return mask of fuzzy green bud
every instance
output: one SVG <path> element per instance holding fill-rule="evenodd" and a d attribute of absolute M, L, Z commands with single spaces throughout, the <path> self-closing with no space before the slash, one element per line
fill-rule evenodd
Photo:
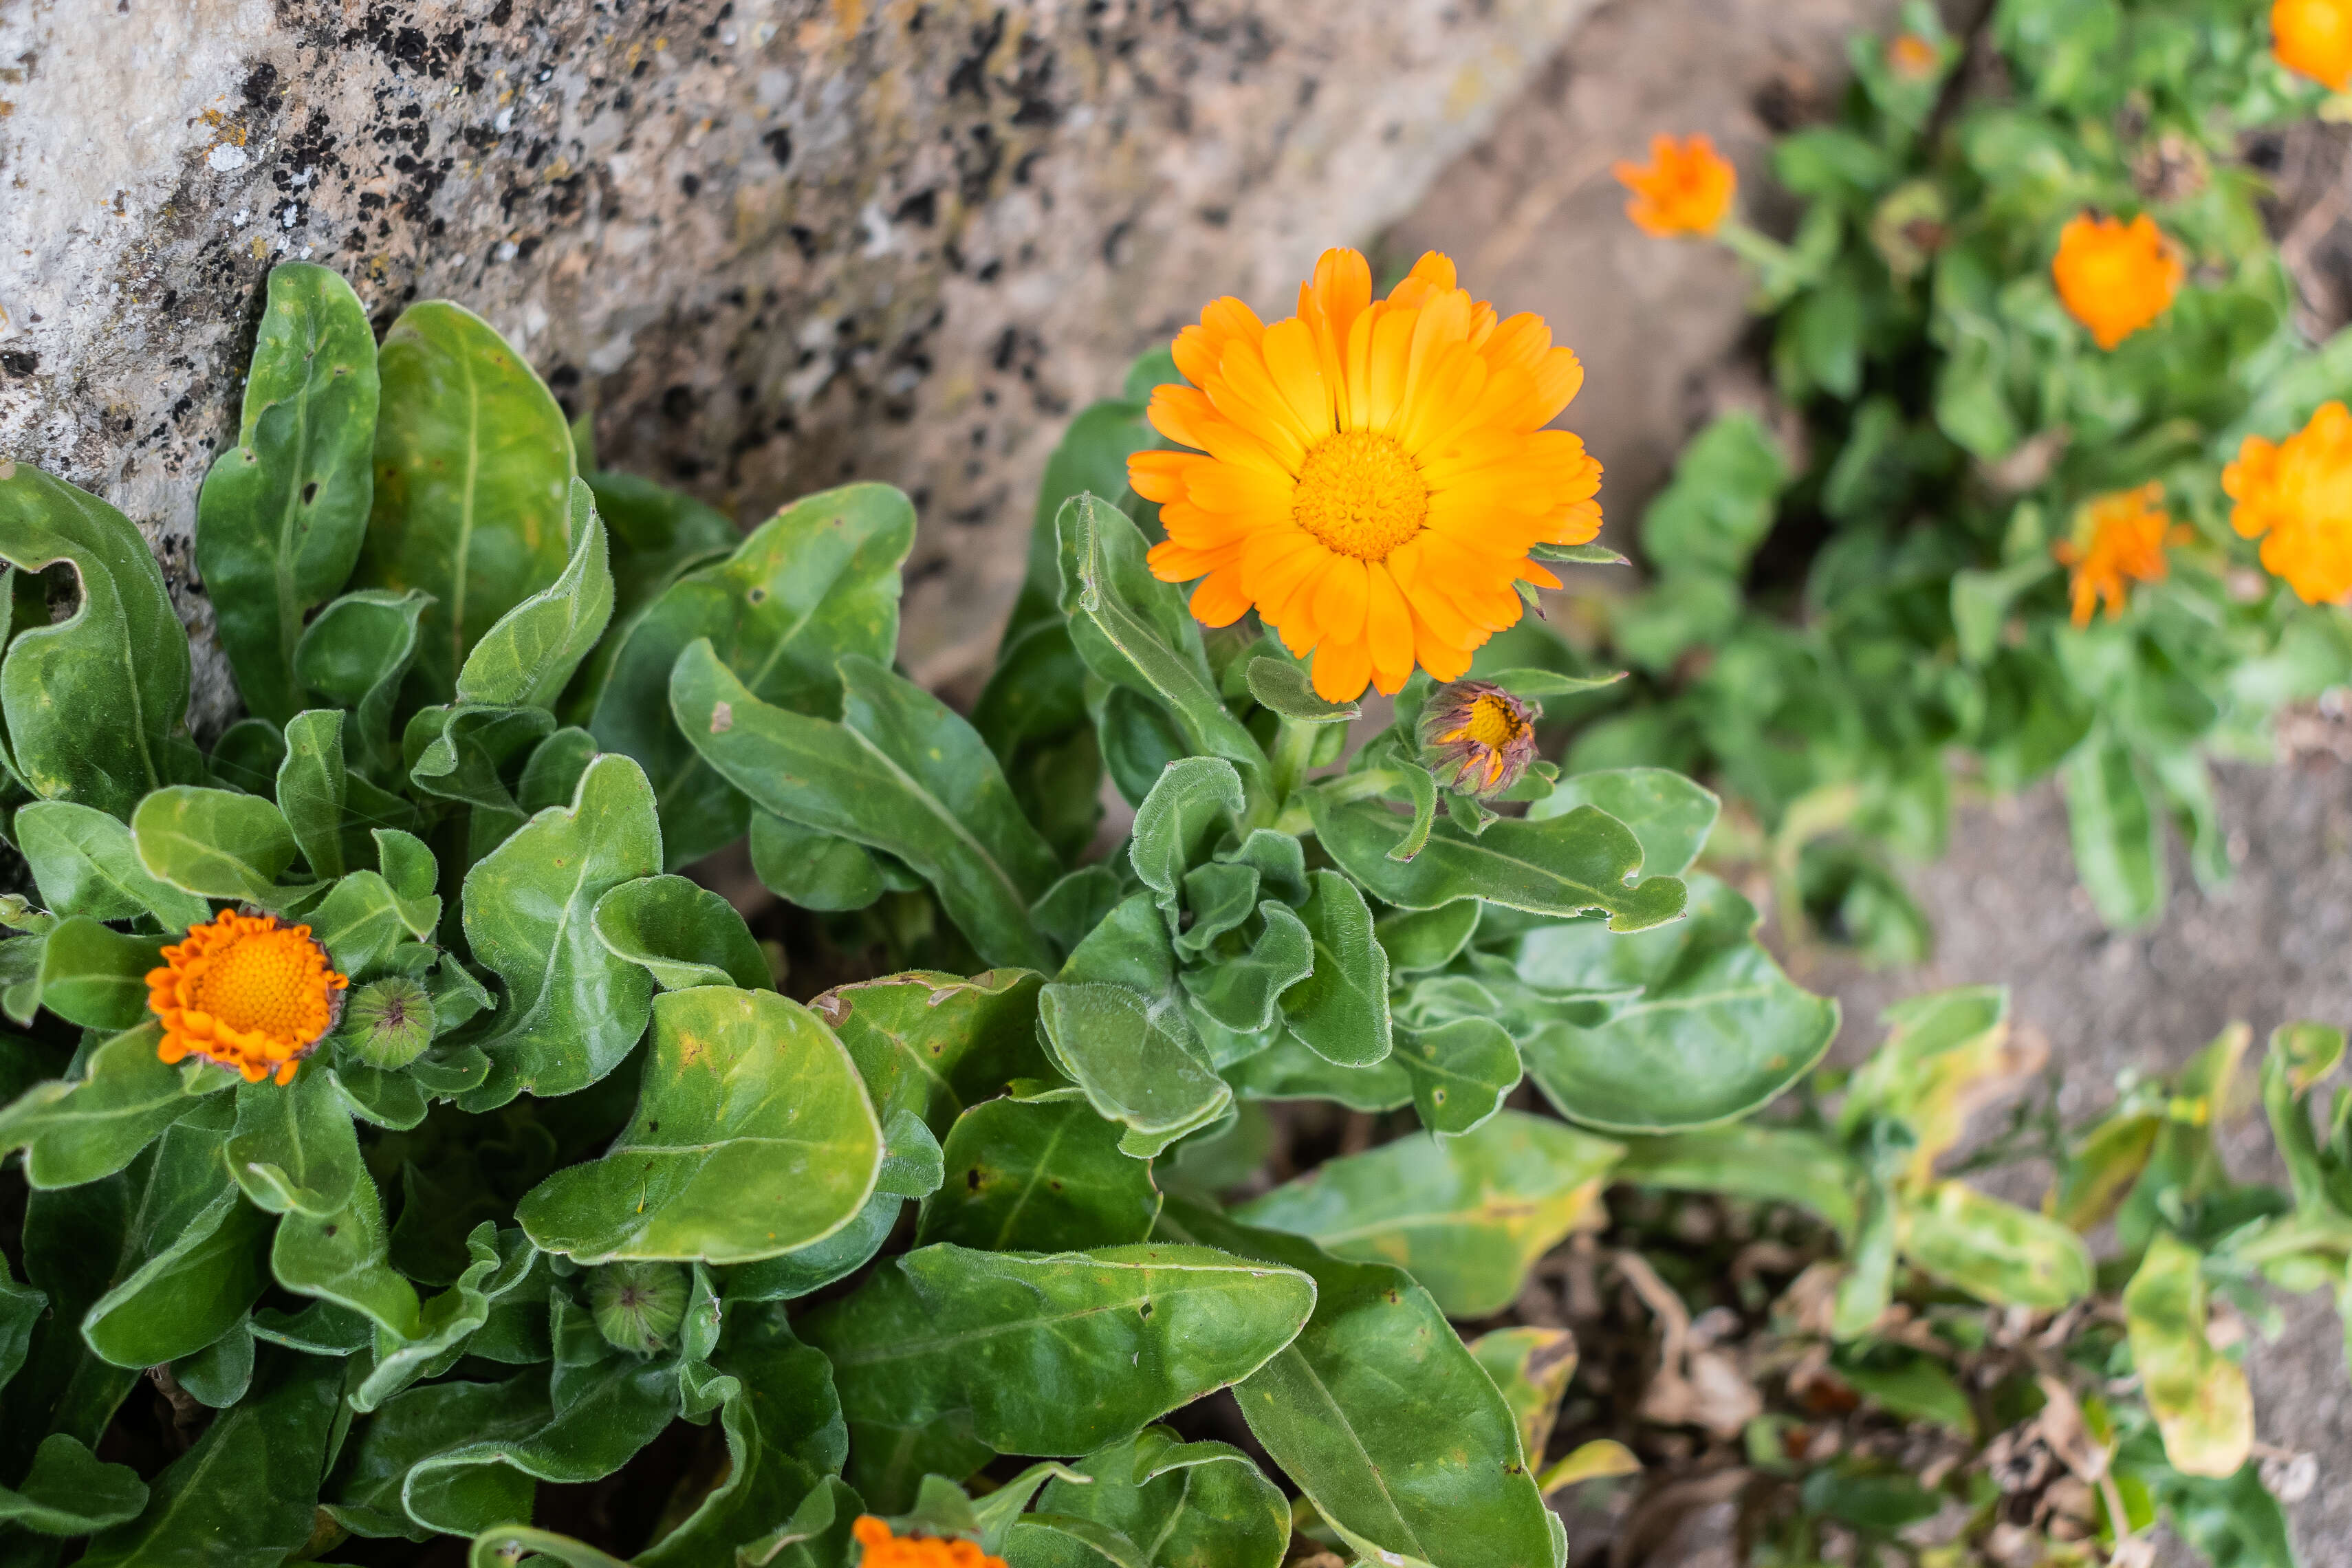
<path fill-rule="evenodd" d="M 432 995 L 421 983 L 406 977 L 394 976 L 368 984 L 351 992 L 343 1012 L 341 1031 L 345 1047 L 371 1067 L 390 1070 L 405 1067 L 422 1054 L 433 1038 L 436 1021 Z"/>
<path fill-rule="evenodd" d="M 589 1293 L 594 1322 L 605 1340 L 614 1347 L 642 1355 L 651 1355 L 666 1348 L 684 1321 L 688 1284 L 687 1269 L 676 1264 L 625 1260 L 597 1268 L 590 1279 Z"/>

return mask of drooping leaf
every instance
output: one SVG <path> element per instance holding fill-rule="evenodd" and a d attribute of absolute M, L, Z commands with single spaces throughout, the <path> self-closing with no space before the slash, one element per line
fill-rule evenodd
<path fill-rule="evenodd" d="M 316 614 L 294 647 L 294 668 L 302 688 L 351 714 L 344 736 L 349 759 L 382 782 L 401 771 L 401 753 L 391 726 L 400 686 L 417 652 L 424 615 L 433 597 L 418 589 L 398 594 L 383 590 L 361 590 L 337 598 Z"/>
<path fill-rule="evenodd" d="M 1134 1433 L 1162 1414 L 1247 1376 L 1293 1339 L 1313 1306 L 1314 1289 L 1304 1274 L 1199 1247 L 1149 1244 L 1040 1257 L 931 1246 L 906 1255 L 896 1266 L 925 1309 L 919 1326 L 894 1318 L 868 1320 L 855 1297 L 807 1321 L 810 1338 L 832 1358 L 847 1410 L 872 1400 L 870 1390 L 906 1382 L 959 1392 L 979 1441 L 1000 1452 L 1054 1455 L 1086 1452 Z"/>
<path fill-rule="evenodd" d="M 991 1251 L 1056 1252 L 1146 1240 L 1161 1202 L 1148 1163 L 1119 1152 L 1119 1127 L 1098 1117 L 1084 1100 L 1073 1099 L 1030 1102 L 1001 1098 L 973 1106 L 960 1117 L 942 1146 L 946 1182 L 924 1205 L 916 1244 L 943 1242 Z"/>
<path fill-rule="evenodd" d="M 283 897 L 274 885 L 297 855 L 297 842 L 277 805 L 257 795 L 186 785 L 173 785 L 145 795 L 131 816 L 133 840 L 143 869 L 158 879 L 194 895 L 254 903 L 264 908 L 282 907 Z"/>
<path fill-rule="evenodd" d="M 236 1079 L 213 1068 L 163 1064 L 156 1056 L 161 1026 L 151 1022 L 108 1039 L 88 1057 L 81 1078 L 38 1083 L 0 1111 L 0 1151 L 25 1150 L 24 1173 L 34 1188 L 75 1186 L 122 1170 L 163 1130 L 197 1107 L 202 1097 Z"/>
<path fill-rule="evenodd" d="M 1533 986 L 1563 989 L 1640 985 L 1641 994 L 1591 1027 L 1558 1021 L 1519 1039 L 1528 1072 L 1549 1099 L 1574 1120 L 1611 1131 L 1657 1131 L 1706 1124 L 1746 1114 L 1784 1090 L 1817 1061 L 1837 1031 L 1838 1005 L 1795 986 L 1752 935 L 1758 914 L 1744 898 L 1711 877 L 1693 878 L 1690 918 L 1671 926 L 1622 938 L 1587 922 L 1549 926 L 1520 940 L 1517 973 Z"/>
<path fill-rule="evenodd" d="M 711 984 L 730 984 L 749 989 L 772 989 L 769 963 L 739 912 L 722 897 L 680 876 L 664 875 L 625 883 L 604 894 L 594 906 L 592 921 L 598 938 L 615 956 L 645 966 L 657 986 L 668 990 Z"/>
<path fill-rule="evenodd" d="M 301 637 L 305 615 L 341 588 L 359 555 L 373 496 L 377 395 L 375 334 L 352 286 L 325 268 L 293 260 L 269 269 L 269 300 L 247 370 L 236 445 L 214 461 L 196 502 L 196 569 L 212 601 L 221 643 L 248 710 L 282 724 L 302 707 L 302 683 L 294 672 L 294 645 Z"/>
<path fill-rule="evenodd" d="M 38 1535 L 77 1537 L 135 1518 L 144 1509 L 150 1489 L 128 1466 L 100 1462 L 79 1440 L 61 1433 L 45 1437 L 38 1447 L 31 1470 L 15 1489 L 0 1486 L 0 1524 L 12 1524 Z"/>
<path fill-rule="evenodd" d="M 1526 816 L 1534 820 L 1563 816 L 1581 805 L 1594 805 L 1626 826 L 1641 844 L 1643 870 L 1649 875 L 1685 877 L 1721 811 L 1719 798 L 1681 773 L 1664 768 L 1633 767 L 1587 773 L 1559 779 L 1549 795 L 1530 805 Z"/>
<path fill-rule="evenodd" d="M 211 904 L 154 878 L 141 863 L 127 823 L 95 808 L 64 801 L 43 801 L 21 806 L 14 819 L 14 835 L 48 908 L 61 913 L 79 913 L 100 921 L 121 921 L 152 913 L 166 929 L 178 930 L 212 919 Z"/>
<path fill-rule="evenodd" d="M 1137 878 L 1156 895 L 1155 902 L 1174 931 L 1182 898 L 1186 873 L 1202 863 L 1221 837 L 1236 828 L 1245 798 L 1241 776 L 1232 764 L 1222 758 L 1193 756 L 1171 763 L 1156 781 L 1137 811 L 1127 853 Z"/>
<path fill-rule="evenodd" d="M 1363 1068 L 1388 1056 L 1392 1043 L 1388 1001 L 1390 969 L 1387 953 L 1376 937 L 1372 914 L 1357 886 L 1335 871 L 1311 872 L 1312 892 L 1298 912 L 1313 939 L 1314 972 L 1282 994 L 1281 1006 L 1286 1026 L 1298 1039 L 1337 1065 Z"/>
<path fill-rule="evenodd" d="M 87 805 L 127 821 L 143 795 L 187 775 L 172 753 L 191 689 L 188 644 L 153 555 L 138 530 L 111 506 L 26 464 L 0 459 L 0 562 L 29 574 L 60 563 L 70 568 L 78 584 L 79 604 L 65 619 L 16 632 L 0 657 L 0 710 L 12 771 L 35 796 Z"/>
<path fill-rule="evenodd" d="M 522 1199 L 517 1217 L 539 1247 L 590 1263 L 629 1258 L 748 1262 L 815 1243 L 852 1222 L 873 1192 L 882 1156 L 881 1129 L 848 1052 L 816 1016 L 775 994 L 711 986 L 663 994 L 654 1004 L 654 1038 L 635 1116 L 603 1159 L 557 1172 Z"/>
<path fill-rule="evenodd" d="M 489 1110 L 527 1090 L 543 1097 L 571 1093 L 599 1080 L 618 1064 L 644 1033 L 653 984 L 642 967 L 615 957 L 595 935 L 592 915 L 597 900 L 617 885 L 660 871 L 662 840 L 649 784 L 638 765 L 625 756 L 604 755 L 583 773 L 572 809 L 545 811 L 473 866 L 464 882 L 464 927 L 475 958 L 499 975 L 506 991 L 488 1029 L 471 1042 L 492 1059 L 488 1077 L 461 1100 L 467 1110 Z"/>
<path fill-rule="evenodd" d="M 1565 1329 L 1519 1326 L 1490 1331 L 1467 1347 L 1496 1384 L 1517 1422 L 1524 1453 L 1533 1456 L 1544 1453 L 1569 1380 L 1578 1363 L 1576 1338 Z"/>
<path fill-rule="evenodd" d="M 855 840 L 798 824 L 756 807 L 752 813 L 748 844 L 754 873 L 762 885 L 786 900 L 805 909 L 824 911 L 845 911 L 867 908 L 887 890 L 882 870 L 873 853 Z"/>
<path fill-rule="evenodd" d="M 900 566 L 912 544 L 915 519 L 906 497 L 885 485 L 856 484 L 802 499 L 752 531 L 726 560 L 692 570 L 661 595 L 628 629 L 587 723 L 604 747 L 636 757 L 653 779 L 674 866 L 696 859 L 744 832 L 750 808 L 737 788 L 713 768 L 671 716 L 672 669 L 690 645 L 708 638 L 715 658 L 757 700 L 796 714 L 831 720 L 842 711 L 837 661 L 850 654 L 887 662 L 897 647 Z"/>
<path fill-rule="evenodd" d="M 1303 1238 L 1241 1225 L 1198 1206 L 1172 1199 L 1162 1212 L 1160 1233 L 1174 1240 L 1210 1245 L 1303 1271 L 1316 1282 L 1315 1311 L 1297 1337 L 1234 1390 L 1245 1421 L 1273 1459 L 1360 1555 L 1375 1562 L 1397 1558 L 1450 1568 L 1519 1568 L 1555 1562 L 1553 1538 L 1508 1405 L 1428 1294 L 1400 1268 L 1338 1260 Z"/>
<path fill-rule="evenodd" d="M 272 1568 L 310 1539 L 344 1370 L 335 1361 L 272 1350 L 257 1359 L 254 1390 L 246 1402 L 220 1414 L 194 1446 L 153 1480 L 145 1508 L 136 1518 L 95 1534 L 79 1562 L 103 1568 Z"/>
<path fill-rule="evenodd" d="M 1584 1217 L 1621 1147 L 1550 1120 L 1504 1110 L 1467 1134 L 1447 1140 L 1409 1136 L 1364 1153 L 1341 1156 L 1237 1209 L 1236 1217 L 1248 1225 L 1303 1234 L 1337 1257 L 1393 1264 L 1407 1268 L 1453 1317 L 1479 1317 L 1499 1310 L 1517 1295 L 1528 1268 Z"/>
<path fill-rule="evenodd" d="M 1629 886 L 1627 882 L 1642 867 L 1642 846 L 1630 830 L 1597 807 L 1580 806 L 1563 816 L 1536 822 L 1504 818 L 1475 837 L 1450 823 L 1439 825 L 1412 860 L 1400 862 L 1389 857 L 1411 832 L 1411 824 L 1371 801 L 1334 806 L 1323 791 L 1309 791 L 1307 799 L 1318 839 L 1342 868 L 1368 892 L 1403 910 L 1433 910 L 1468 896 L 1531 913 L 1570 916 L 1588 911 L 1606 912 L 1614 931 L 1640 931 L 1674 920 L 1685 911 L 1685 885 L 1673 877 L 1650 875 Z"/>
<path fill-rule="evenodd" d="M 571 436 L 557 403 L 521 357 L 481 319 L 448 300 L 426 300 L 408 307 L 384 335 L 378 359 L 383 391 L 375 433 L 373 503 L 354 581 L 359 587 L 423 591 L 433 596 L 421 619 L 415 673 L 431 700 L 446 700 L 472 647 L 508 610 L 561 576 L 575 542 L 569 531 L 569 491 L 575 474 Z"/>
<path fill-rule="evenodd" d="M 605 531 L 588 484 L 576 478 L 570 480 L 566 502 L 571 555 L 562 573 L 551 584 L 516 605 L 491 625 L 467 654 L 456 679 L 458 702 L 551 708 L 580 665 L 603 635 L 613 613 L 615 589 L 608 557 Z"/>
<path fill-rule="evenodd" d="M 1048 949 L 1028 917 L 1029 905 L 1058 874 L 1050 850 L 1021 816 L 982 742 L 952 711 L 878 665 L 845 658 L 840 667 L 850 686 L 847 723 L 815 718 L 762 702 L 727 668 L 705 639 L 680 655 L 670 686 L 670 704 L 678 724 L 713 767 L 764 810 L 897 856 L 933 885 L 946 911 L 986 961 L 1036 969 L 1051 962 Z"/>

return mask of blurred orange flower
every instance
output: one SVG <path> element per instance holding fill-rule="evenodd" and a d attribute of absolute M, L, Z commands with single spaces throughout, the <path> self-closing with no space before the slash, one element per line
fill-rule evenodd
<path fill-rule="evenodd" d="M 886 1520 L 865 1514 L 854 1521 L 853 1534 L 863 1549 L 859 1568 L 1006 1568 L 1003 1559 L 984 1553 L 979 1546 L 969 1541 L 915 1537 L 897 1538 Z"/>
<path fill-rule="evenodd" d="M 1633 194 L 1625 212 L 1637 226 L 1653 236 L 1712 235 L 1728 215 L 1738 184 L 1735 167 L 1717 152 L 1709 137 L 1696 133 L 1680 141 L 1661 133 L 1653 139 L 1649 164 L 1620 161 L 1613 165 L 1613 175 Z"/>
<path fill-rule="evenodd" d="M 2234 500 L 2231 525 L 2242 537 L 2262 539 L 2261 563 L 2307 604 L 2339 602 L 2352 590 L 2352 411 L 2336 400 L 2322 405 L 2301 430 L 2279 443 L 2250 436 L 2222 474 L 2222 489 Z"/>
<path fill-rule="evenodd" d="M 2340 92 L 2352 85 L 2352 0 L 2274 0 L 2271 14 L 2274 55 L 2284 67 Z"/>
<path fill-rule="evenodd" d="M 1887 65 L 1897 74 L 1913 80 L 1923 80 L 1934 75 L 1941 65 L 1942 52 L 1933 42 L 1916 34 L 1905 32 L 1890 40 L 1886 51 Z"/>
<path fill-rule="evenodd" d="M 2154 483 L 2097 498 L 2082 510 L 2075 537 L 2053 545 L 2053 555 L 2069 569 L 2073 624 L 2078 627 L 2088 626 L 2098 601 L 2104 598 L 2110 619 L 2121 616 L 2126 604 L 2127 581 L 2152 582 L 2164 580 L 2169 571 L 2164 550 L 2172 523 L 2162 505 L 2163 487 Z"/>
<path fill-rule="evenodd" d="M 2179 252 L 2145 213 L 2129 222 L 2084 214 L 2066 222 L 2052 268 L 2055 286 L 2067 310 L 2089 331 L 2102 350 L 2112 350 L 2126 337 L 2154 322 L 2168 310 L 2186 275 Z"/>

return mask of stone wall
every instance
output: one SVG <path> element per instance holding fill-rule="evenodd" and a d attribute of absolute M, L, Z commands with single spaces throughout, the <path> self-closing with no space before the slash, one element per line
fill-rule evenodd
<path fill-rule="evenodd" d="M 1323 245 L 1360 241 L 1402 211 L 1549 55 L 1591 0 L 433 0 L 406 4 L 276 0 L 0 0 L 0 448 L 104 495 L 149 530 L 198 639 L 200 729 L 232 710 L 186 551 L 200 474 L 234 426 L 237 380 L 272 262 L 307 257 L 341 269 L 383 323 L 416 297 L 455 298 L 509 334 L 572 409 L 593 407 L 605 462 L 681 483 L 750 522 L 795 494 L 854 477 L 892 479 L 914 495 L 925 522 L 909 571 L 904 657 L 919 679 L 950 684 L 984 664 L 1020 570 L 1034 479 L 1066 414 L 1116 386 L 1124 363 L 1221 291 L 1278 306 Z"/>

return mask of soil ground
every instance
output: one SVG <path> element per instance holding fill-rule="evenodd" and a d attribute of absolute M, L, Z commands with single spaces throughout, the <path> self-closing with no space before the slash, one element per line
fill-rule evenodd
<path fill-rule="evenodd" d="M 1771 132 L 1822 112 L 1841 87 L 1847 33 L 1881 23 L 1895 7 L 1880 0 L 1618 0 L 1600 9 L 1485 142 L 1462 159 L 1383 241 L 1392 264 L 1435 247 L 1455 256 L 1470 286 L 1505 309 L 1541 310 L 1588 366 L 1586 390 L 1567 417 L 1607 467 L 1605 541 L 1629 550 L 1642 502 L 1661 480 L 1681 440 L 1728 395 L 1744 396 L 1745 288 L 1736 265 L 1714 247 L 1648 239 L 1625 221 L 1612 161 L 1640 155 L 1654 132 L 1706 131 L 1739 166 L 1748 210 L 1771 221 L 1762 159 Z M 2177 868 L 2173 900 L 2159 924 L 2142 934 L 2108 933 L 2076 888 L 2063 806 L 2051 788 L 1964 810 L 1945 860 L 1913 873 L 1915 892 L 1940 936 L 1933 962 L 1910 972 L 1870 973 L 1836 958 L 1810 961 L 1804 979 L 1845 1004 L 1842 1053 L 1866 1049 L 1884 1004 L 1934 985 L 1998 981 L 2011 986 L 2016 1019 L 2048 1037 L 2070 1115 L 2104 1104 L 2120 1070 L 2168 1071 L 2235 1018 L 2263 1033 L 2291 1017 L 2352 1025 L 2352 768 L 2321 752 L 2283 767 L 2223 769 L 2221 793 L 2237 866 L 2228 887 L 2204 892 Z M 2318 1457 L 2319 1482 L 2290 1512 L 2306 1564 L 2352 1563 L 2352 1395 L 2344 1333 L 2326 1300 L 2283 1300 L 2275 1337 L 2257 1337 L 2249 1357 L 2263 1442 Z M 2279 184 L 2284 247 L 2305 282 L 2307 329 L 2327 331 L 2347 314 L 2344 134 L 2316 126 L 2254 152 Z M 2276 1175 L 2266 1134 L 2251 1117 L 2228 1134 L 2240 1176 Z"/>

